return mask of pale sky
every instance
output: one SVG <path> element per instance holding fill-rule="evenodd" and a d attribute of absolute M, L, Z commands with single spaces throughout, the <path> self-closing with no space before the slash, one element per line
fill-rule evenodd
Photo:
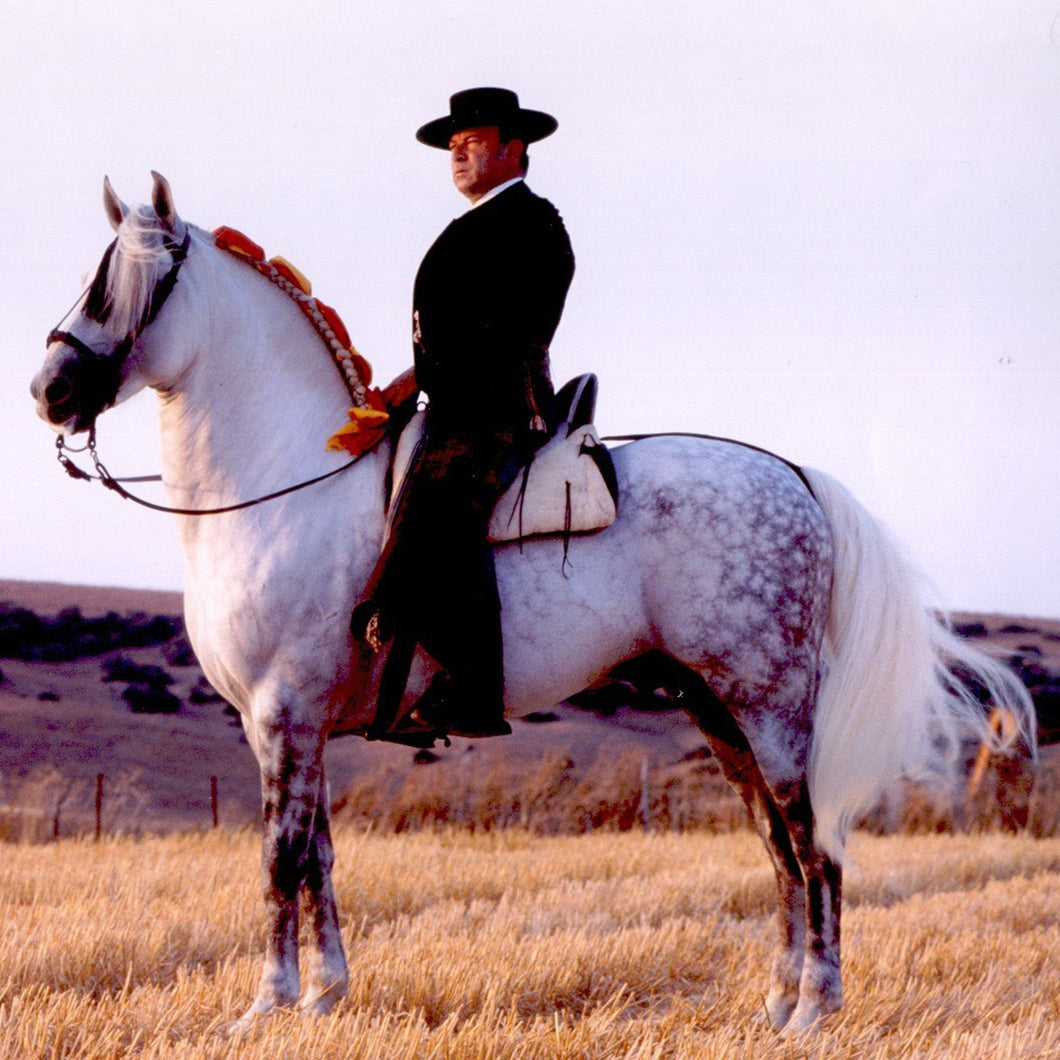
<path fill-rule="evenodd" d="M 682 429 L 739 438 L 833 473 L 893 530 L 952 608 L 1060 617 L 1060 443 L 1060 3 L 912 0 L 777 5 L 761 0 L 658 2 L 417 2 L 86 3 L 46 0 L 7 12 L 3 61 L 1 303 L 6 328 L 2 363 L 0 577 L 180 588 L 182 559 L 170 517 L 142 512 L 101 489 L 67 479 L 54 460 L 53 434 L 35 415 L 27 389 L 50 329 L 74 300 L 111 237 L 99 200 L 105 172 L 128 203 L 148 198 L 152 167 L 169 177 L 181 216 L 208 229 L 227 223 L 295 263 L 342 316 L 382 382 L 408 366 L 411 281 L 424 250 L 464 202 L 450 185 L 446 155 L 415 143 L 414 129 L 447 110 L 449 93 L 479 84 L 514 87 L 525 105 L 556 114 L 560 131 L 533 149 L 529 184 L 560 207 L 575 247 L 578 269 L 552 353 L 556 381 L 589 369 L 601 377 L 598 423 L 604 433 Z M 116 475 L 157 471 L 155 398 L 146 393 L 100 420 L 100 449 Z"/>

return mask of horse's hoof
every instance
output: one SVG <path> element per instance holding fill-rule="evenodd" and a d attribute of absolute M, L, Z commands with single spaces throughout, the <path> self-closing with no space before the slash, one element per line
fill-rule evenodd
<path fill-rule="evenodd" d="M 247 1037 L 261 1017 L 255 1014 L 248 1013 L 238 1019 L 221 1025 L 218 1032 L 223 1037 L 230 1040 L 236 1040 Z"/>
<path fill-rule="evenodd" d="M 839 1003 L 827 1004 L 818 1000 L 808 1003 L 801 1000 L 781 1030 L 781 1034 L 786 1037 L 802 1034 L 812 1034 L 818 1032 L 821 1028 L 823 1018 L 839 1009 Z"/>
<path fill-rule="evenodd" d="M 797 1005 L 798 997 L 796 992 L 774 988 L 769 994 L 765 1003 L 766 1011 L 772 1028 L 777 1031 L 784 1029 L 789 1023 Z"/>
<path fill-rule="evenodd" d="M 259 999 L 251 1006 L 243 1016 L 236 1020 L 221 1026 L 220 1032 L 224 1037 L 235 1039 L 247 1036 L 261 1025 L 265 1019 L 277 1011 L 277 1004 Z"/>
<path fill-rule="evenodd" d="M 336 1005 L 348 995 L 348 979 L 342 979 L 315 991 L 308 991 L 299 1003 L 298 1012 L 318 1016 L 324 1016 L 331 1012 Z"/>

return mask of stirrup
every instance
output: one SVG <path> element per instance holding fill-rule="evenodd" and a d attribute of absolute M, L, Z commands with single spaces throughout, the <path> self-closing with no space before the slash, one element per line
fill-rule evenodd
<path fill-rule="evenodd" d="M 418 749 L 429 749 L 434 747 L 440 738 L 446 746 L 450 746 L 448 737 L 435 731 L 427 729 L 421 730 L 404 730 L 400 728 L 382 731 L 378 731 L 370 728 L 361 735 L 368 741 L 388 742 Z"/>
<path fill-rule="evenodd" d="M 504 719 L 502 706 L 485 717 L 482 711 L 468 711 L 462 708 L 459 689 L 454 693 L 452 678 L 444 671 L 434 676 L 429 687 L 410 712 L 401 721 L 423 726 L 427 729 L 432 729 L 441 736 L 458 736 L 464 738 L 483 738 L 512 734 L 511 725 Z"/>

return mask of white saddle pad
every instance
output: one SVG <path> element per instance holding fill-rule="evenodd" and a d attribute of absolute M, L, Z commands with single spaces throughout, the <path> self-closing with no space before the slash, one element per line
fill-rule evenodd
<path fill-rule="evenodd" d="M 513 541 L 535 536 L 595 531 L 609 526 L 616 517 L 615 501 L 590 450 L 602 444 L 594 425 L 584 425 L 567 434 L 564 427 L 535 454 L 529 466 L 522 471 L 495 506 L 489 526 L 488 540 L 492 542 Z"/>
<path fill-rule="evenodd" d="M 608 527 L 616 517 L 615 500 L 590 450 L 602 444 L 594 426 L 586 425 L 569 432 L 563 425 L 551 440 L 538 450 L 529 466 L 523 469 L 495 506 L 488 530 L 488 541 L 495 543 L 514 541 L 535 536 L 590 532 Z M 391 511 L 423 431 L 425 415 L 421 410 L 415 414 L 399 438 L 394 457 Z"/>

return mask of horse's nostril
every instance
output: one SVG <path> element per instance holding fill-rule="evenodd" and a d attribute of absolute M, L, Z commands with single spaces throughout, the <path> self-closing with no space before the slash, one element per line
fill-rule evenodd
<path fill-rule="evenodd" d="M 53 405 L 61 403 L 69 399 L 72 393 L 72 387 L 68 380 L 62 377 L 59 377 L 51 382 L 46 388 L 44 392 L 45 400 L 49 405 Z"/>

